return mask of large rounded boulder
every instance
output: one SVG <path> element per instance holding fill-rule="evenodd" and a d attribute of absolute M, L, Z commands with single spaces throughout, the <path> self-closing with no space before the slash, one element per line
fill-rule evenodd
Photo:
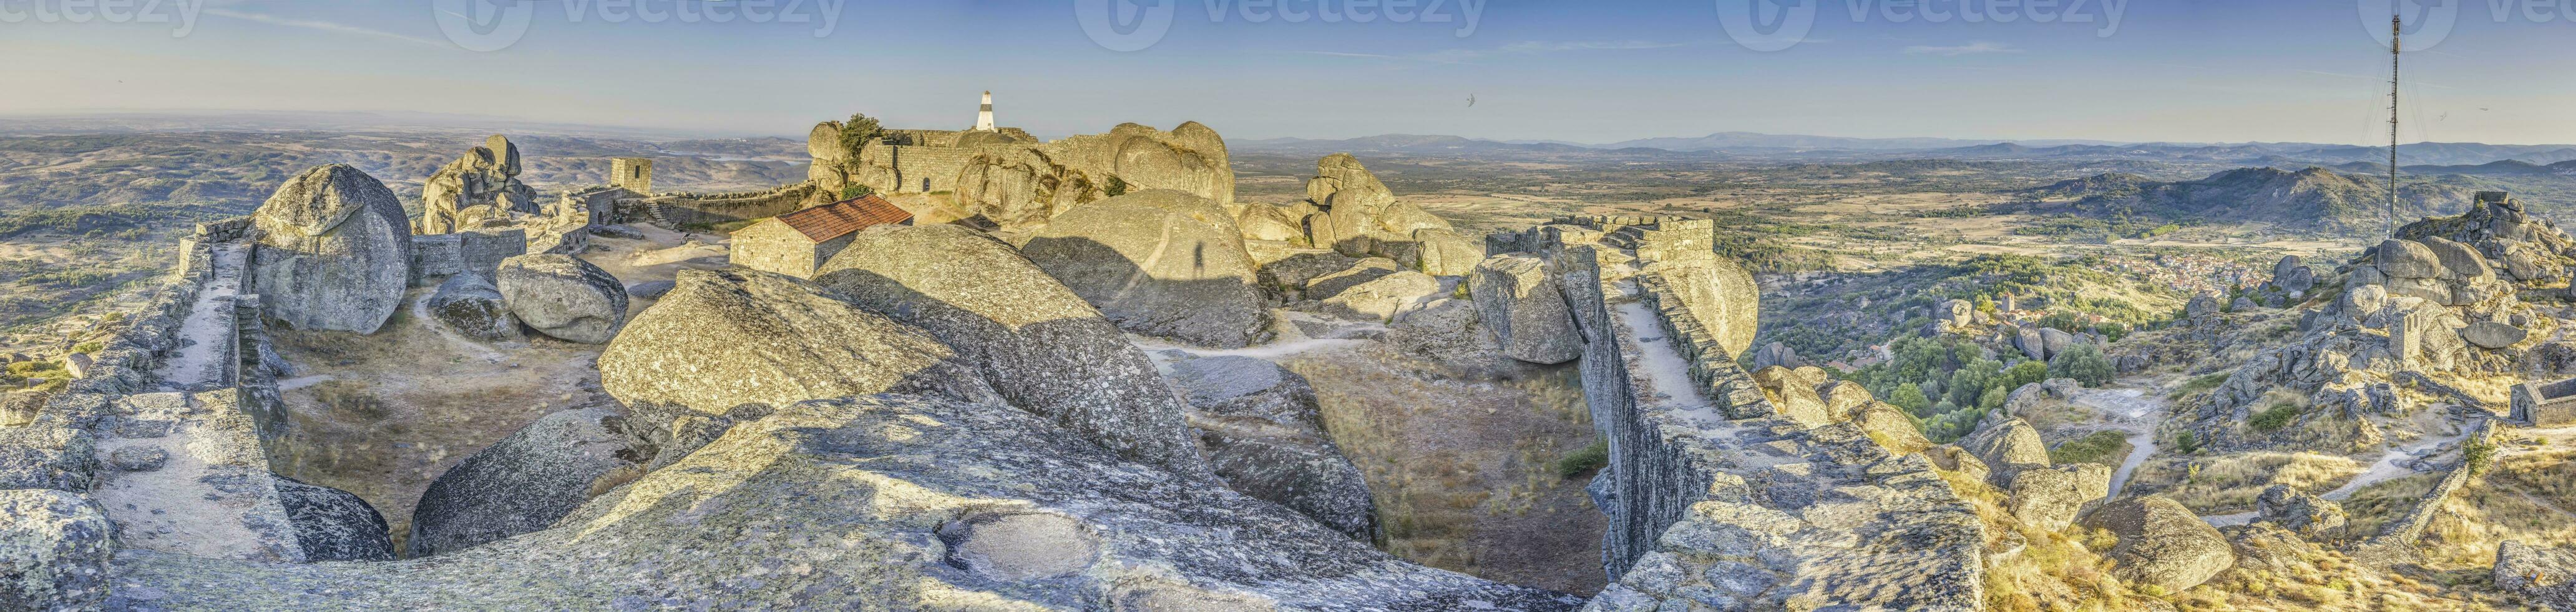
<path fill-rule="evenodd" d="M 274 483 L 283 509 L 294 526 L 298 546 L 308 561 L 387 561 L 395 558 L 387 523 L 373 506 L 352 493 L 334 488 L 314 485 L 281 476 Z"/>
<path fill-rule="evenodd" d="M 287 181 L 251 217 L 259 236 L 252 267 L 252 284 L 244 293 L 258 292 L 269 315 L 296 328 L 372 333 L 384 324 L 401 304 L 407 285 L 411 256 L 410 225 L 398 199 L 381 182 L 351 166 L 336 164 L 311 169 Z"/>
<path fill-rule="evenodd" d="M 1096 201 L 1065 211 L 1032 237 L 1022 250 L 1029 260 L 1091 304 L 1123 330 L 1213 347 L 1236 348 L 1250 345 L 1267 325 L 1267 311 L 1255 286 L 1255 267 L 1233 218 L 1214 200 L 1173 190 L 1150 190 Z"/>
<path fill-rule="evenodd" d="M 1128 458 L 1190 475 L 1207 471 L 1185 421 L 1186 403 L 1160 379 L 1151 361 L 1084 300 L 1006 244 L 978 231 L 957 225 L 879 226 L 860 231 L 850 245 L 820 268 L 815 280 L 864 308 L 924 330 L 954 349 L 1011 404 L 1045 417 Z"/>
<path fill-rule="evenodd" d="M 445 326 L 463 335 L 484 340 L 513 340 L 520 336 L 518 319 L 510 311 L 502 295 L 493 282 L 475 273 L 463 273 L 452 276 L 441 284 L 424 303 L 432 316 Z"/>
<path fill-rule="evenodd" d="M 497 287 L 512 314 L 528 326 L 548 336 L 568 341 L 593 344 L 607 343 L 616 336 L 624 321 L 629 299 L 623 284 L 604 270 L 576 257 L 558 254 L 530 254 L 504 259 L 495 275 Z"/>
<path fill-rule="evenodd" d="M 1570 311 L 1554 277 L 1546 271 L 1544 263 L 1537 258 L 1523 255 L 1507 255 L 1491 258 L 1480 264 L 1469 278 L 1470 293 L 1482 317 L 1482 322 L 1510 357 L 1523 361 L 1545 364 L 1563 363 L 1579 357 L 1582 352 L 1581 340 Z"/>
<path fill-rule="evenodd" d="M 669 294 L 641 313 L 607 345 L 598 359 L 602 388 L 633 411 L 630 422 L 658 447 L 657 465 L 706 443 L 735 423 L 763 416 L 801 401 L 882 393 L 899 393 L 1001 403 L 982 377 L 950 348 L 928 333 L 851 304 L 839 293 L 807 281 L 765 272 L 682 270 Z"/>
<path fill-rule="evenodd" d="M 2159 586 L 2169 592 L 2179 592 L 2201 584 L 2233 564 L 2234 558 L 2230 543 L 2217 530 L 2180 503 L 2161 496 L 2139 496 L 2113 502 L 2083 518 L 2083 526 L 2109 530 L 2118 540 L 2107 556 L 2117 562 L 2112 574 L 2131 583 Z"/>
<path fill-rule="evenodd" d="M 462 461 L 432 482 L 414 509 L 407 546 L 412 557 L 436 555 L 546 528 L 590 499 L 616 485 L 618 480 L 640 474 L 641 464 L 648 459 L 634 448 L 624 429 L 624 416 L 611 408 L 588 408 L 552 412 Z"/>

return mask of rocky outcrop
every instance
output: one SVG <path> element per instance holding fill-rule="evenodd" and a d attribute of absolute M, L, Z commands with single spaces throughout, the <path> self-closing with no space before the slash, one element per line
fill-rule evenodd
<path fill-rule="evenodd" d="M 1957 443 L 1960 448 L 1975 456 L 1991 470 L 1990 482 L 2000 488 L 2009 489 L 2020 470 L 2046 467 L 2051 463 L 2047 447 L 2035 428 L 2019 418 L 2012 418 L 1999 423 L 1991 423 L 1983 426 Z"/>
<path fill-rule="evenodd" d="M 587 408 L 551 412 L 492 445 L 474 453 L 432 481 L 414 509 L 407 545 L 411 558 L 445 554 L 516 535 L 542 530 L 625 479 L 639 475 L 647 457 L 635 447 L 619 411 L 607 408 Z"/>
<path fill-rule="evenodd" d="M 43 489 L 0 490 L 0 610 L 83 610 L 100 608 L 110 594 L 110 560 L 115 551 L 115 528 L 102 509 L 81 494 Z"/>
<path fill-rule="evenodd" d="M 1059 426 L 1133 460 L 1187 475 L 1207 472 L 1184 418 L 1188 405 L 1163 382 L 1149 359 L 1079 296 L 1002 242 L 960 225 L 878 226 L 861 231 L 848 247 L 821 267 L 815 279 L 859 306 L 922 329 L 952 349 L 1011 404 L 1052 420 Z"/>
<path fill-rule="evenodd" d="M 2262 491 L 2255 501 L 2256 520 L 2277 525 L 2309 540 L 2327 541 L 2343 537 L 2348 517 L 2339 504 L 2299 491 L 2288 485 L 2274 485 Z"/>
<path fill-rule="evenodd" d="M 2014 474 L 2005 490 L 2011 495 L 2005 508 L 2025 524 L 2052 531 L 2062 530 L 2071 525 L 2085 507 L 2108 496 L 2112 470 L 2109 466 L 2089 463 L 2022 469 Z"/>
<path fill-rule="evenodd" d="M 671 293 L 641 313 L 609 343 L 598 359 L 602 388 L 631 409 L 630 424 L 657 448 L 657 466 L 705 444 L 734 424 L 759 418 L 805 400 L 891 392 L 1001 404 L 975 367 L 928 333 L 853 305 L 839 293 L 800 279 L 762 272 L 682 270 Z"/>
<path fill-rule="evenodd" d="M 2499 590 L 2517 595 L 2556 610 L 2576 610 L 2576 550 L 2560 547 L 2540 547 L 2509 540 L 2500 543 L 2490 575 L 2493 585 Z"/>
<path fill-rule="evenodd" d="M 1254 266 L 1234 222 L 1215 201 L 1179 191 L 1157 190 L 1135 193 L 1084 204 L 1058 216 L 1022 247 L 1027 258 L 1094 306 L 1112 322 L 1129 331 L 1220 348 L 1249 346 L 1267 325 L 1268 313 L 1255 286 Z"/>
<path fill-rule="evenodd" d="M 511 220 L 514 214 L 535 214 L 540 212 L 535 190 L 515 179 L 523 170 L 519 149 L 504 136 L 493 135 L 457 159 L 444 166 L 424 182 L 422 195 L 424 206 L 423 215 L 417 224 L 418 234 L 445 234 Z"/>
<path fill-rule="evenodd" d="M 554 528 L 434 558 L 359 564 L 260 564 L 165 555 L 143 555 L 119 566 L 120 598 L 153 593 L 152 606 L 174 609 L 487 608 L 560 609 L 608 606 L 809 609 L 935 609 L 1000 606 L 1054 609 L 1571 610 L 1582 600 L 1405 563 L 1275 505 L 1124 460 L 1027 412 L 997 404 L 876 396 L 798 403 L 744 424 L 703 450 L 590 501 Z M 674 299 L 693 291 L 685 280 Z"/>
<path fill-rule="evenodd" d="M 2109 530 L 2117 539 L 2117 544 L 2105 555 L 2117 563 L 2112 574 L 2130 583 L 2156 586 L 2170 592 L 2179 592 L 2202 583 L 2234 563 L 2231 545 L 2218 531 L 2186 507 L 2162 496 L 2137 496 L 2113 502 L 2083 518 L 2084 526 Z"/>
<path fill-rule="evenodd" d="M 1826 403 L 1816 390 L 1818 386 L 1826 383 L 1828 375 L 1820 368 L 1809 367 L 1796 369 L 1775 366 L 1752 372 L 1752 379 L 1762 390 L 1780 415 L 1807 427 L 1820 426 L 1834 421 L 1828 412 Z"/>
<path fill-rule="evenodd" d="M 1406 270 L 1389 272 L 1366 281 L 1339 286 L 1327 294 L 1320 294 L 1310 291 L 1307 296 L 1320 302 L 1326 310 L 1345 316 L 1380 321 L 1390 321 L 1400 312 L 1424 299 L 1440 292 L 1440 281 L 1424 273 Z"/>
<path fill-rule="evenodd" d="M 505 259 L 495 276 L 497 287 L 510 311 L 519 321 L 548 336 L 569 341 L 593 344 L 607 343 L 618 334 L 625 321 L 628 299 L 624 285 L 607 272 L 588 262 L 569 255 L 535 254 Z"/>
<path fill-rule="evenodd" d="M 2490 321 L 2478 321 L 2461 328 L 2456 332 L 2469 344 L 2488 349 L 2500 349 L 2519 343 L 2529 336 L 2529 332 L 2521 328 L 2505 323 Z"/>
<path fill-rule="evenodd" d="M 1239 229 L 1247 240 L 1264 240 L 1302 243 L 1305 239 L 1301 218 L 1283 207 L 1269 204 L 1249 203 L 1243 205 L 1243 210 L 1236 216 Z"/>
<path fill-rule="evenodd" d="M 295 537 L 306 561 L 386 561 L 395 558 L 388 525 L 374 507 L 352 493 L 333 488 L 313 485 L 279 475 L 274 482 L 278 498 L 294 528 Z"/>
<path fill-rule="evenodd" d="M 1707 259 L 1695 261 L 1658 263 L 1654 266 L 1674 289 L 1673 294 L 1692 314 L 1731 359 L 1750 349 L 1758 329 L 1760 290 L 1749 271 L 1732 260 Z"/>
<path fill-rule="evenodd" d="M 1377 533 L 1377 521 L 1368 487 L 1361 474 L 1326 433 L 1315 392 L 1305 378 L 1268 361 L 1241 355 L 1180 360 L 1172 365 L 1171 380 L 1186 392 L 1191 404 L 1190 423 L 1198 431 L 1210 464 L 1231 489 L 1293 509 L 1360 542 L 1369 542 Z"/>
<path fill-rule="evenodd" d="M 299 329 L 375 332 L 400 305 L 407 285 L 411 253 L 410 233 L 400 201 L 381 182 L 350 166 L 338 164 L 313 168 L 289 180 L 251 216 L 259 235 L 250 271 L 251 285 L 243 293 L 259 293 L 270 316 Z"/>
<path fill-rule="evenodd" d="M 1575 324 L 1555 277 L 1548 273 L 1544 262 L 1533 256 L 1505 255 L 1487 259 L 1468 279 L 1470 293 L 1482 316 L 1481 321 L 1508 355 L 1519 360 L 1544 364 L 1564 363 L 1581 356 L 1584 338 L 1573 328 Z"/>
<path fill-rule="evenodd" d="M 1167 132 L 1135 123 L 1120 124 L 1105 134 L 1076 135 L 1044 143 L 1022 142 L 958 143 L 960 149 L 974 154 L 958 170 L 956 202 L 970 214 L 983 216 L 1007 228 L 1034 227 L 1085 203 L 1119 195 L 1154 190 L 1177 190 L 1218 202 L 1233 202 L 1234 178 L 1224 140 L 1213 130 L 1196 122 L 1186 122 Z M 861 153 L 861 165 L 870 168 L 892 165 L 901 154 L 874 145 Z M 893 180 L 886 173 L 862 170 L 860 181 L 883 188 Z"/>
<path fill-rule="evenodd" d="M 520 335 L 518 319 L 511 312 L 498 288 L 489 280 L 475 274 L 456 274 L 441 284 L 423 304 L 440 323 L 465 336 L 494 341 L 518 339 Z"/>

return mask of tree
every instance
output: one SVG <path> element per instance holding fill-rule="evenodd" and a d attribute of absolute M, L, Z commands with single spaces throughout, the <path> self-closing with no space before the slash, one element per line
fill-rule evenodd
<path fill-rule="evenodd" d="M 1921 416 L 1931 403 L 1918 386 L 1912 383 L 1900 384 L 1889 396 L 1887 402 Z"/>
<path fill-rule="evenodd" d="M 855 163 L 861 150 L 866 143 L 882 138 L 883 130 L 879 121 L 863 114 L 854 113 L 840 128 L 839 143 L 845 154 L 845 159 Z"/>
<path fill-rule="evenodd" d="M 2050 376 L 2074 379 L 2088 387 L 2098 387 L 2109 383 L 2115 375 L 2115 370 L 2099 348 L 2089 343 L 2080 343 L 2051 358 L 2046 368 Z"/>

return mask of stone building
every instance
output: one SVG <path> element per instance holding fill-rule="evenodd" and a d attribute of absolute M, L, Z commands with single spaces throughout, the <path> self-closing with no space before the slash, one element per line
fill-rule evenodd
<path fill-rule="evenodd" d="M 731 234 L 732 244 L 729 257 L 732 265 L 810 279 L 818 267 L 850 244 L 855 233 L 870 226 L 892 223 L 909 225 L 913 219 L 910 213 L 873 194 L 825 205 L 791 212 L 756 222 Z"/>
<path fill-rule="evenodd" d="M 652 195 L 652 180 L 653 162 L 646 158 L 613 158 L 609 184 L 624 189 L 636 195 Z"/>
<path fill-rule="evenodd" d="M 2576 378 L 2545 384 L 2527 382 L 2514 386 L 2511 392 L 2509 418 L 2538 427 L 2552 427 L 2576 424 Z"/>

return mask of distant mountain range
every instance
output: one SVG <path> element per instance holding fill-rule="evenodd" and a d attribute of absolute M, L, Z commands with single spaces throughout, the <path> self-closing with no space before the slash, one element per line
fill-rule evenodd
<path fill-rule="evenodd" d="M 2096 217 L 2143 217 L 2170 221 L 2261 222 L 2292 230 L 2346 232 L 2376 228 L 2386 214 L 2386 186 L 2367 175 L 2347 175 L 2321 166 L 2292 171 L 2266 167 L 2226 170 L 2198 180 L 2162 182 L 2131 174 L 2110 173 L 2069 180 L 2022 192 L 2035 198 L 2077 198 L 2070 203 L 2044 207 Z M 2399 217 L 2406 218 L 2449 213 L 2463 208 L 2476 187 L 2455 176 L 2404 185 L 2399 191 Z"/>
<path fill-rule="evenodd" d="M 1697 137 L 1646 138 L 1602 144 L 1584 144 L 1555 141 L 1502 141 L 1442 135 L 1391 134 L 1338 140 L 1290 138 L 1230 141 L 1229 147 L 1250 151 L 1309 152 L 1390 152 L 1433 155 L 1450 154 L 1518 153 L 1559 155 L 1607 152 L 1624 155 L 1735 155 L 1757 157 L 1822 157 L 1845 156 L 1881 159 L 1899 157 L 2008 160 L 2140 159 L 2301 168 L 2312 165 L 2338 167 L 2386 159 L 2386 148 L 2314 143 L 2124 143 L 2082 140 L 1984 141 L 1940 138 L 1862 138 L 1724 132 Z M 2400 158 L 2411 170 L 2418 167 L 2455 168 L 2516 160 L 2536 167 L 2576 160 L 2576 145 L 2504 145 L 2424 142 L 2399 146 Z"/>

